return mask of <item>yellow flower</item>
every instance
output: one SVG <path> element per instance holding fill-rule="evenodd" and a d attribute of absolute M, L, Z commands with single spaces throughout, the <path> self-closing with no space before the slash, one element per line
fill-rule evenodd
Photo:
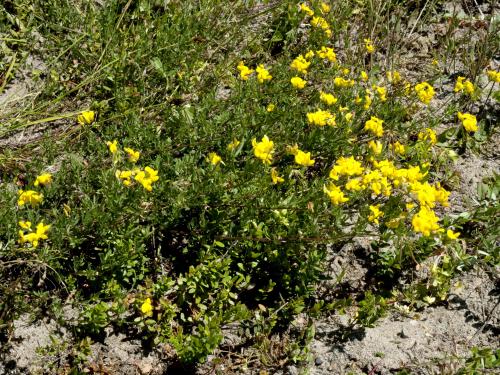
<path fill-rule="evenodd" d="M 391 145 L 391 149 L 397 154 L 401 155 L 405 155 L 406 151 L 406 150 L 405 146 L 398 141 L 397 141 Z"/>
<path fill-rule="evenodd" d="M 117 144 L 117 140 L 113 140 L 112 142 L 108 141 L 107 140 L 106 144 L 108 147 L 111 154 L 115 154 L 117 152 L 118 148 Z"/>
<path fill-rule="evenodd" d="M 293 86 L 294 87 L 298 89 L 303 89 L 306 85 L 307 81 L 306 81 L 299 77 L 294 77 L 290 79 Z"/>
<path fill-rule="evenodd" d="M 305 54 L 305 58 L 308 60 L 312 59 L 315 55 L 314 51 L 310 50 Z"/>
<path fill-rule="evenodd" d="M 448 229 L 446 233 L 448 238 L 452 240 L 456 240 L 460 235 L 460 233 L 458 232 L 454 232 L 450 229 Z"/>
<path fill-rule="evenodd" d="M 146 298 L 146 299 L 141 306 L 141 312 L 145 315 L 150 316 L 148 315 L 152 315 L 153 309 L 152 303 L 150 298 Z"/>
<path fill-rule="evenodd" d="M 432 99 L 435 94 L 435 92 L 432 86 L 427 82 L 423 82 L 418 84 L 415 86 L 415 91 L 416 91 L 420 101 L 425 104 L 428 105 Z"/>
<path fill-rule="evenodd" d="M 129 171 L 131 170 L 122 171 L 118 170 L 115 172 L 115 176 L 119 179 L 122 180 L 124 185 L 126 186 L 130 186 L 132 184 L 131 177 L 136 173 L 133 171 Z"/>
<path fill-rule="evenodd" d="M 210 163 L 215 166 L 222 162 L 222 158 L 216 153 L 214 152 L 212 152 L 208 154 L 208 158 L 207 158 Z"/>
<path fill-rule="evenodd" d="M 334 80 L 334 85 L 337 87 L 343 87 L 341 88 L 351 87 L 355 84 L 354 80 L 350 79 L 345 79 L 341 77 L 335 77 Z"/>
<path fill-rule="evenodd" d="M 309 123 L 313 125 L 322 126 L 328 125 L 332 126 L 336 126 L 335 118 L 336 120 L 336 116 L 328 111 L 319 110 L 311 113 L 307 113 L 307 118 Z"/>
<path fill-rule="evenodd" d="M 383 102 L 385 102 L 387 99 L 387 91 L 385 87 L 375 85 L 373 88 L 377 93 L 379 97 L 379 99 Z"/>
<path fill-rule="evenodd" d="M 52 175 L 49 173 L 42 173 L 41 175 L 37 176 L 37 177 L 34 183 L 34 186 L 38 186 L 40 185 L 45 186 L 49 185 L 52 181 Z"/>
<path fill-rule="evenodd" d="M 304 3 L 300 4 L 300 10 L 310 16 L 312 16 L 314 15 L 314 11 Z"/>
<path fill-rule="evenodd" d="M 367 110 L 369 109 L 372 103 L 372 101 L 371 97 L 369 93 L 369 90 L 367 90 L 367 94 L 365 96 L 365 100 L 364 109 Z"/>
<path fill-rule="evenodd" d="M 235 138 L 234 138 L 232 142 L 228 144 L 227 148 L 229 152 L 230 151 L 234 151 L 240 144 L 240 141 Z"/>
<path fill-rule="evenodd" d="M 383 123 L 384 121 L 374 116 L 371 116 L 371 119 L 366 121 L 364 129 L 367 130 L 371 131 L 374 135 L 378 137 L 382 137 L 383 133 Z"/>
<path fill-rule="evenodd" d="M 431 235 L 431 233 L 437 232 L 441 229 L 438 223 L 439 219 L 431 209 L 425 206 L 422 206 L 419 212 L 413 216 L 412 221 L 412 225 L 415 232 L 420 232 L 426 237 Z"/>
<path fill-rule="evenodd" d="M 127 147 L 125 147 L 124 150 L 127 154 L 130 162 L 135 163 L 137 162 L 140 156 L 140 152 Z"/>
<path fill-rule="evenodd" d="M 329 197 L 332 203 L 332 204 L 337 205 L 348 201 L 349 199 L 344 196 L 344 194 L 339 187 L 333 184 L 330 184 L 329 187 L 323 186 L 323 190 Z"/>
<path fill-rule="evenodd" d="M 21 228 L 28 231 L 26 234 L 23 230 L 19 230 L 18 235 L 19 233 L 19 238 L 18 242 L 21 244 L 30 243 L 33 248 L 37 248 L 40 241 L 48 238 L 47 233 L 51 226 L 49 225 L 44 225 L 42 221 L 37 225 L 34 233 L 31 229 L 31 222 L 25 221 L 20 221 L 19 224 Z"/>
<path fill-rule="evenodd" d="M 337 61 L 335 52 L 334 52 L 333 48 L 322 46 L 321 48 L 317 53 L 318 56 L 323 59 L 327 59 L 331 62 L 335 62 Z"/>
<path fill-rule="evenodd" d="M 276 107 L 275 104 L 271 103 L 269 103 L 266 108 L 267 113 L 268 112 L 272 112 L 274 111 Z"/>
<path fill-rule="evenodd" d="M 345 189 L 349 191 L 359 191 L 364 189 L 366 187 L 364 186 L 363 186 L 361 182 L 362 182 L 360 178 L 349 179 L 348 181 L 345 185 Z"/>
<path fill-rule="evenodd" d="M 458 79 L 457 80 L 454 88 L 454 92 L 459 92 L 463 91 L 464 87 L 463 82 L 465 79 L 465 77 L 460 76 L 456 78 Z"/>
<path fill-rule="evenodd" d="M 145 189 L 150 192 L 151 190 L 152 192 L 152 183 L 153 183 L 159 180 L 158 173 L 159 172 L 149 167 L 145 167 L 144 171 L 138 169 L 136 173 L 135 172 L 134 180 L 140 183 L 143 187 Z"/>
<path fill-rule="evenodd" d="M 302 55 L 300 55 L 294 59 L 290 65 L 291 69 L 297 70 L 299 73 L 306 74 L 307 72 L 308 67 L 310 66 L 311 62 L 307 61 Z"/>
<path fill-rule="evenodd" d="M 248 80 L 249 76 L 255 71 L 252 69 L 251 69 L 245 65 L 243 61 L 240 61 L 237 67 L 237 68 L 240 72 L 240 78 L 245 81 Z"/>
<path fill-rule="evenodd" d="M 418 139 L 422 141 L 429 141 L 430 144 L 433 145 L 437 143 L 437 137 L 436 133 L 433 129 L 427 128 L 418 133 Z"/>
<path fill-rule="evenodd" d="M 477 121 L 476 117 L 473 115 L 468 113 L 464 113 L 458 112 L 458 117 L 461 122 L 462 120 L 462 123 L 466 131 L 470 132 L 474 132 L 478 130 Z"/>
<path fill-rule="evenodd" d="M 464 78 L 466 77 L 459 76 L 457 79 L 454 89 L 454 92 L 462 92 L 467 94 L 471 97 L 475 97 L 476 89 L 474 85 L 470 80 Z"/>
<path fill-rule="evenodd" d="M 23 191 L 25 190 L 19 190 L 18 193 L 19 194 L 18 201 L 18 205 L 21 206 L 28 204 L 32 206 L 35 206 L 41 203 L 43 198 L 43 195 L 35 191 L 31 190 Z"/>
<path fill-rule="evenodd" d="M 353 117 L 353 113 L 349 113 L 351 112 L 347 113 L 346 112 L 345 116 L 344 116 L 347 122 L 351 122 L 351 121 Z"/>
<path fill-rule="evenodd" d="M 77 116 L 77 120 L 80 125 L 88 125 L 92 124 L 95 120 L 95 112 L 93 111 L 84 111 Z"/>
<path fill-rule="evenodd" d="M 272 78 L 272 77 L 267 69 L 266 70 L 263 64 L 260 64 L 256 69 L 257 74 L 257 78 L 258 82 L 262 84 L 263 83 L 266 81 L 270 81 Z"/>
<path fill-rule="evenodd" d="M 384 215 L 382 211 L 379 210 L 380 205 L 371 205 L 370 204 L 369 209 L 371 212 L 371 213 L 368 218 L 369 221 L 374 223 L 375 224 L 379 224 L 379 218 L 383 216 Z"/>
<path fill-rule="evenodd" d="M 320 28 L 324 31 L 327 36 L 330 37 L 331 35 L 331 31 L 330 27 L 328 23 L 324 18 L 320 17 L 313 17 L 311 21 L 311 24 L 313 27 Z"/>
<path fill-rule="evenodd" d="M 373 154 L 378 155 L 382 153 L 383 146 L 381 142 L 379 141 L 373 141 L 373 140 L 369 142 L 368 145 L 370 149 Z"/>
<path fill-rule="evenodd" d="M 370 54 L 374 52 L 375 48 L 371 39 L 364 39 L 365 47 L 367 52 Z"/>
<path fill-rule="evenodd" d="M 324 2 L 321 2 L 320 6 L 321 8 L 321 10 L 323 14 L 328 13 L 329 13 L 331 9 L 330 5 Z"/>
<path fill-rule="evenodd" d="M 264 135 L 261 141 L 257 142 L 255 138 L 252 141 L 253 150 L 256 157 L 262 160 L 264 164 L 270 165 L 272 162 L 272 158 L 274 151 L 274 144 L 272 140 L 271 142 L 267 136 L 268 135 Z"/>
<path fill-rule="evenodd" d="M 271 177 L 273 184 L 278 184 L 284 182 L 284 178 L 279 176 L 278 172 L 277 172 L 276 168 L 271 168 Z"/>
<path fill-rule="evenodd" d="M 335 104 L 338 100 L 338 99 L 334 97 L 334 95 L 320 91 L 320 100 L 326 104 L 330 106 Z"/>
<path fill-rule="evenodd" d="M 487 75 L 490 81 L 498 83 L 500 83 L 500 72 L 499 72 L 492 70 L 488 70 L 487 73 Z"/>
<path fill-rule="evenodd" d="M 381 171 L 377 170 L 373 170 L 366 173 L 363 177 L 362 181 L 364 185 L 369 186 L 373 193 L 377 195 L 383 194 L 386 196 L 390 196 L 391 192 L 391 186 L 387 178 L 382 175 Z"/>
<path fill-rule="evenodd" d="M 338 180 L 340 176 L 344 175 L 351 176 L 361 175 L 363 173 L 364 169 L 359 161 L 355 160 L 353 156 L 348 158 L 344 157 L 339 158 L 336 162 L 329 174 L 329 177 L 335 180 Z"/>
<path fill-rule="evenodd" d="M 32 223 L 28 221 L 19 221 L 18 223 L 21 228 L 26 230 L 30 230 L 31 228 Z"/>
<path fill-rule="evenodd" d="M 300 150 L 297 150 L 297 152 L 295 155 L 295 162 L 300 165 L 307 167 L 314 165 L 315 161 L 315 160 L 310 158 L 310 152 L 307 152 L 307 153 Z"/>
<path fill-rule="evenodd" d="M 369 78 L 368 73 L 367 75 L 366 71 L 361 71 L 360 76 L 362 81 L 367 82 Z"/>

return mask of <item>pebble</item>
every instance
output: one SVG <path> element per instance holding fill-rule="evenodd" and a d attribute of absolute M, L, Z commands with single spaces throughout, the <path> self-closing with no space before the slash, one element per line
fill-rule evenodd
<path fill-rule="evenodd" d="M 323 360 L 321 358 L 317 357 L 315 360 L 315 365 L 318 366 L 322 365 L 323 364 Z"/>

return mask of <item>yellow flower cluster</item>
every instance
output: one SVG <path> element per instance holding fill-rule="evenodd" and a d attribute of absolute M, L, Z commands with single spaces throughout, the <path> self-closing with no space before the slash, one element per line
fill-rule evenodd
<path fill-rule="evenodd" d="M 414 215 L 412 219 L 412 225 L 415 231 L 421 233 L 425 236 L 429 236 L 433 233 L 435 233 L 442 230 L 438 223 L 439 219 L 434 212 L 429 208 L 425 206 L 422 206 L 417 214 Z"/>
<path fill-rule="evenodd" d="M 49 225 L 45 225 L 41 221 L 36 227 L 34 232 L 32 229 L 32 223 L 28 221 L 20 221 L 19 226 L 23 229 L 20 229 L 18 233 L 19 237 L 18 243 L 22 244 L 29 243 L 33 248 L 37 248 L 40 241 L 48 238 L 47 233 L 51 226 Z"/>
<path fill-rule="evenodd" d="M 244 61 L 240 61 L 237 67 L 237 68 L 240 72 L 240 78 L 245 81 L 248 80 L 249 76 L 255 71 L 252 69 L 251 69 L 244 64 Z"/>
<path fill-rule="evenodd" d="M 458 117 L 467 132 L 474 132 L 478 130 L 477 121 L 476 117 L 473 115 L 468 113 L 464 113 L 458 112 Z"/>
<path fill-rule="evenodd" d="M 378 137 L 382 137 L 383 133 L 383 123 L 384 121 L 374 116 L 371 116 L 370 120 L 365 121 L 365 125 L 364 129 L 371 132 L 376 136 Z"/>
<path fill-rule="evenodd" d="M 117 162 L 119 158 L 118 151 L 119 153 L 119 147 L 117 139 L 112 141 L 107 141 L 106 144 L 108 147 L 109 151 L 113 156 L 115 162 Z M 140 156 L 140 152 L 128 147 L 126 147 L 123 149 L 127 155 L 128 159 L 131 163 L 135 163 L 139 160 Z"/>
<path fill-rule="evenodd" d="M 391 145 L 391 149 L 397 154 L 401 155 L 405 155 L 406 154 L 406 150 L 405 146 L 398 141 L 397 141 Z"/>
<path fill-rule="evenodd" d="M 272 163 L 272 159 L 274 152 L 274 143 L 265 134 L 259 143 L 255 138 L 252 141 L 252 143 L 254 154 L 257 158 L 261 159 L 263 163 L 269 165 Z"/>
<path fill-rule="evenodd" d="M 300 10 L 310 16 L 314 16 L 314 12 L 309 6 L 304 3 L 300 4 Z"/>
<path fill-rule="evenodd" d="M 422 182 L 417 181 L 410 184 L 410 191 L 415 195 L 421 206 L 426 206 L 430 208 L 434 208 L 436 203 L 440 203 L 444 207 L 448 207 L 448 198 L 450 193 L 441 187 L 439 183 L 435 186 L 432 185 L 427 182 L 422 183 Z"/>
<path fill-rule="evenodd" d="M 335 77 L 334 80 L 334 85 L 337 87 L 346 88 L 354 86 L 355 82 L 354 80 L 350 79 L 345 79 L 342 77 Z"/>
<path fill-rule="evenodd" d="M 433 129 L 429 128 L 425 128 L 424 130 L 418 133 L 418 139 L 421 141 L 427 141 L 432 145 L 433 145 L 437 143 L 437 137 L 436 133 Z"/>
<path fill-rule="evenodd" d="M 50 185 L 52 181 L 52 175 L 49 173 L 42 173 L 41 175 L 37 176 L 37 177 L 34 183 L 34 186 L 40 186 L 38 185 L 46 186 Z"/>
<path fill-rule="evenodd" d="M 259 64 L 256 69 L 257 77 L 258 82 L 262 84 L 263 83 L 266 81 L 270 81 L 272 79 L 272 75 L 270 75 L 269 71 L 265 68 L 263 64 Z"/>
<path fill-rule="evenodd" d="M 370 205 L 369 208 L 370 212 L 371 212 L 368 218 L 369 221 L 374 223 L 378 225 L 379 223 L 379 218 L 383 216 L 383 212 L 380 209 L 380 205 Z"/>
<path fill-rule="evenodd" d="M 364 39 L 365 46 L 366 50 L 369 54 L 373 53 L 375 50 L 375 48 L 371 39 Z"/>
<path fill-rule="evenodd" d="M 307 118 L 309 123 L 313 125 L 322 126 L 328 125 L 331 126 L 335 126 L 336 124 L 336 116 L 328 111 L 320 110 L 311 113 L 307 113 Z"/>
<path fill-rule="evenodd" d="M 348 158 L 342 157 L 338 159 L 329 174 L 329 177 L 334 180 L 338 180 L 340 176 L 346 175 L 347 176 L 355 176 L 363 174 L 364 169 L 359 161 L 355 160 L 353 156 Z"/>
<path fill-rule="evenodd" d="M 310 22 L 313 27 L 322 29 L 325 34 L 328 38 L 331 37 L 332 33 L 330 26 L 326 20 L 322 17 L 318 16 L 314 16 L 311 20 L 311 22 Z"/>
<path fill-rule="evenodd" d="M 221 157 L 216 153 L 214 152 L 210 152 L 207 158 L 208 162 L 215 166 L 219 164 L 219 163 L 223 163 L 224 164 Z"/>
<path fill-rule="evenodd" d="M 332 94 L 321 91 L 320 92 L 320 100 L 326 104 L 330 106 L 331 106 L 337 103 L 338 99 L 333 95 Z"/>
<path fill-rule="evenodd" d="M 385 87 L 374 85 L 373 88 L 376 92 L 379 97 L 379 99 L 383 102 L 387 101 L 387 90 Z"/>
<path fill-rule="evenodd" d="M 150 298 L 146 298 L 142 304 L 141 307 L 141 311 L 144 315 L 149 316 L 151 316 L 153 311 L 153 307 L 152 302 Z"/>
<path fill-rule="evenodd" d="M 127 147 L 125 147 L 124 150 L 127 153 L 129 161 L 132 163 L 136 163 L 138 160 L 140 156 L 140 152 Z"/>
<path fill-rule="evenodd" d="M 368 143 L 368 146 L 370 150 L 374 155 L 378 155 L 382 153 L 383 147 L 382 143 L 380 141 L 376 141 L 372 140 Z"/>
<path fill-rule="evenodd" d="M 421 82 L 415 86 L 415 90 L 417 94 L 420 101 L 425 104 L 428 105 L 434 96 L 435 94 L 434 88 L 427 82 Z"/>
<path fill-rule="evenodd" d="M 111 143 L 111 141 L 107 141 L 106 144 L 108 147 L 111 154 L 116 154 L 118 150 L 118 144 L 117 140 L 113 140 Z"/>
<path fill-rule="evenodd" d="M 459 93 L 457 92 L 465 93 L 471 97 L 474 97 L 476 89 L 473 83 L 469 80 L 462 76 L 458 76 L 457 79 L 454 89 L 454 92 Z"/>
<path fill-rule="evenodd" d="M 310 152 L 304 152 L 300 150 L 296 150 L 298 151 L 295 154 L 295 162 L 300 165 L 307 167 L 312 166 L 314 165 L 315 161 L 315 160 L 310 158 L 311 154 Z"/>
<path fill-rule="evenodd" d="M 31 190 L 19 190 L 18 193 L 19 197 L 18 198 L 18 203 L 17 201 L 19 207 L 26 205 L 36 206 L 41 203 L 43 199 L 43 195 L 35 191 Z"/>
<path fill-rule="evenodd" d="M 332 203 L 332 204 L 337 205 L 348 201 L 350 199 L 344 196 L 344 194 L 339 187 L 332 183 L 328 187 L 324 186 L 323 190 L 329 197 Z"/>
<path fill-rule="evenodd" d="M 297 71 L 302 74 L 306 74 L 311 62 L 306 60 L 303 55 L 299 55 L 298 57 L 293 60 L 290 66 L 290 68 Z"/>
<path fill-rule="evenodd" d="M 152 189 L 152 184 L 159 180 L 158 171 L 148 166 L 143 170 L 138 168 L 131 170 L 123 170 L 125 171 L 118 170 L 115 172 L 115 176 L 122 181 L 125 186 L 131 186 L 134 180 L 143 186 L 143 188 L 150 192 Z"/>
<path fill-rule="evenodd" d="M 271 177 L 273 184 L 276 184 L 284 182 L 284 178 L 280 176 L 279 176 L 278 172 L 276 168 L 271 168 Z"/>
<path fill-rule="evenodd" d="M 94 111 L 84 111 L 78 115 L 77 118 L 77 122 L 81 125 L 91 125 L 95 120 L 95 118 L 96 116 Z"/>
<path fill-rule="evenodd" d="M 322 46 L 320 50 L 318 52 L 317 50 L 317 55 L 322 59 L 326 59 L 330 61 L 331 62 L 336 62 L 337 60 L 336 55 L 333 49 L 333 48 Z"/>
<path fill-rule="evenodd" d="M 371 97 L 372 93 L 371 90 L 367 89 L 365 91 L 366 93 L 364 97 L 364 104 L 363 106 L 365 110 L 368 110 L 370 107 L 372 103 L 372 99 Z M 354 102 L 357 104 L 359 104 L 363 103 L 363 97 L 362 99 L 359 95 L 355 98 Z"/>
<path fill-rule="evenodd" d="M 306 86 L 307 82 L 301 78 L 296 76 L 296 77 L 291 78 L 291 82 L 292 86 L 298 89 L 302 89 Z"/>
<path fill-rule="evenodd" d="M 500 73 L 499 71 L 489 70 L 487 71 L 487 75 L 490 81 L 497 83 L 500 83 Z"/>

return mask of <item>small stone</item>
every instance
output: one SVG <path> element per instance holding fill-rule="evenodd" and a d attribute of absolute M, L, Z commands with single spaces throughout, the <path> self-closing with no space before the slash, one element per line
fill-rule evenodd
<path fill-rule="evenodd" d="M 287 369 L 287 374 L 290 375 L 298 375 L 298 369 L 294 366 L 288 366 Z"/>
<path fill-rule="evenodd" d="M 317 366 L 321 366 L 323 364 L 323 360 L 321 358 L 317 357 L 315 360 L 315 365 Z"/>

